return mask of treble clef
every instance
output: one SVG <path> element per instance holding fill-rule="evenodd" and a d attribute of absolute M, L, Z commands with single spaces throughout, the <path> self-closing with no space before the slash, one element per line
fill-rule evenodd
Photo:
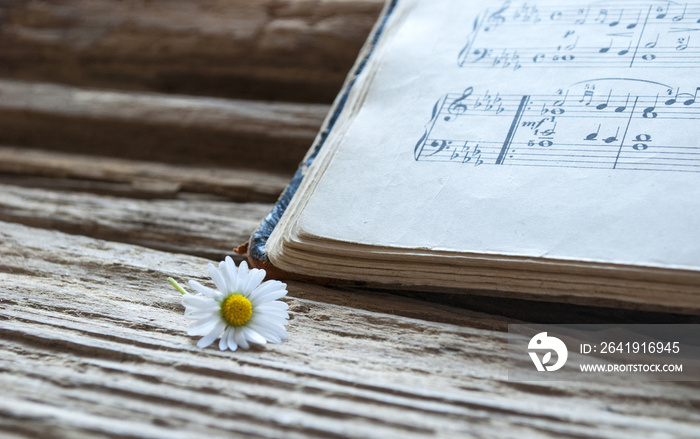
<path fill-rule="evenodd" d="M 473 93 L 473 87 L 466 88 L 460 97 L 456 99 L 449 105 L 448 110 L 449 116 L 445 116 L 443 120 L 448 121 L 456 119 L 459 115 L 463 114 L 467 111 L 468 107 L 464 101 Z"/>
<path fill-rule="evenodd" d="M 510 6 L 510 0 L 504 2 L 500 9 L 493 13 L 488 16 L 487 21 L 487 25 L 484 29 L 487 33 L 491 28 L 491 26 L 498 26 L 502 24 L 506 21 L 505 17 L 501 14 L 507 10 Z"/>

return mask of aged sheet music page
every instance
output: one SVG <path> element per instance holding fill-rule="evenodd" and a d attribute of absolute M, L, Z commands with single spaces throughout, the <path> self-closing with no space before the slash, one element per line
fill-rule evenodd
<path fill-rule="evenodd" d="M 280 258 L 280 241 L 308 243 L 333 255 L 330 243 L 373 246 L 383 253 L 418 254 L 459 254 L 570 261 L 700 270 L 700 52 L 700 2 L 637 1 L 506 1 L 501 3 L 466 0 L 399 0 L 368 65 L 353 88 L 341 121 L 335 126 L 319 158 L 318 171 L 300 187 L 305 196 L 294 204 L 272 236 L 270 256 L 274 264 L 303 271 L 305 266 Z"/>

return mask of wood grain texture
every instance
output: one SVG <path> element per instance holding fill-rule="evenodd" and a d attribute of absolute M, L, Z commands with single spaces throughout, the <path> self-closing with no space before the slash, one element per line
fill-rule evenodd
<path fill-rule="evenodd" d="M 22 177 L 41 177 L 64 180 L 60 181 L 43 182 L 44 185 L 60 185 L 72 187 L 66 180 L 70 180 L 88 190 L 96 190 L 121 191 L 132 196 L 160 198 L 174 197 L 187 193 L 203 194 L 241 201 L 275 201 L 289 181 L 286 175 L 273 172 L 247 169 L 230 169 L 193 166 L 180 166 L 161 163 L 45 151 L 22 148 L 0 146 L 0 175 Z"/>
<path fill-rule="evenodd" d="M 76 192 L 54 191 L 49 189 L 27 188 L 0 184 L 0 220 L 114 241 L 131 243 L 171 252 L 191 254 L 221 260 L 228 254 L 240 260 L 230 249 L 248 240 L 260 221 L 272 208 L 271 204 L 261 203 L 238 203 L 213 200 L 144 200 Z"/>
<path fill-rule="evenodd" d="M 0 143 L 98 155 L 173 163 L 196 163 L 200 165 L 244 167 L 293 173 L 310 146 L 328 110 L 327 105 L 264 102 L 88 89 L 41 83 L 33 83 L 0 79 Z"/>
<path fill-rule="evenodd" d="M 383 5 L 383 0 L 288 0 L 238 1 L 222 0 L 129 1 L 91 0 L 32 1 L 6 0 L 0 3 L 0 76 L 37 81 L 51 81 L 77 85 L 265 100 L 330 103 L 334 98 Z"/>
<path fill-rule="evenodd" d="M 660 438 L 695 437 L 700 426 L 700 389 L 696 383 L 589 382 L 525 384 L 508 383 L 504 363 L 507 347 L 505 321 L 444 307 L 443 313 L 453 324 L 406 317 L 404 313 L 424 308 L 424 302 L 379 297 L 373 311 L 361 309 L 372 297 L 345 295 L 345 306 L 308 299 L 330 290 L 298 283 L 290 284 L 290 339 L 282 344 L 233 353 L 197 349 L 184 331 L 186 325 L 178 295 L 164 279 L 168 276 L 207 282 L 204 259 L 0 222 L 0 390 L 0 429 L 11 437 L 227 437 L 238 434 L 253 437 L 344 437 L 395 438 L 428 437 L 653 437 Z"/>

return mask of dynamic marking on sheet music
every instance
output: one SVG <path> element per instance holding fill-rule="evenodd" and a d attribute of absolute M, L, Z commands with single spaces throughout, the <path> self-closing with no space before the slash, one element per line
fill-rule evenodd
<path fill-rule="evenodd" d="M 415 161 L 451 162 L 466 165 L 509 165 L 667 171 L 700 172 L 700 93 L 700 86 L 690 89 L 684 89 L 661 83 L 631 78 L 596 78 L 556 90 L 551 94 L 504 94 L 490 90 L 477 90 L 470 86 L 460 93 L 448 93 L 436 101 L 430 121 L 414 149 Z"/>
<path fill-rule="evenodd" d="M 653 1 L 618 1 L 614 3 L 600 2 L 566 5 L 561 2 L 520 2 L 504 1 L 500 7 L 485 9 L 470 26 L 464 26 L 470 31 L 457 57 L 458 66 L 470 68 L 480 67 L 518 70 L 532 66 L 552 68 L 566 67 L 587 68 L 611 67 L 676 68 L 696 68 L 700 66 L 700 2 Z M 512 35 L 518 35 L 517 41 L 512 39 Z"/>

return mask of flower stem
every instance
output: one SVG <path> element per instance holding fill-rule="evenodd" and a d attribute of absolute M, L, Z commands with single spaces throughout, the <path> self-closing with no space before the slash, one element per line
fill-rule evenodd
<path fill-rule="evenodd" d="M 167 280 L 183 295 L 184 295 L 188 294 L 186 290 L 175 280 L 171 277 L 170 276 Z"/>

